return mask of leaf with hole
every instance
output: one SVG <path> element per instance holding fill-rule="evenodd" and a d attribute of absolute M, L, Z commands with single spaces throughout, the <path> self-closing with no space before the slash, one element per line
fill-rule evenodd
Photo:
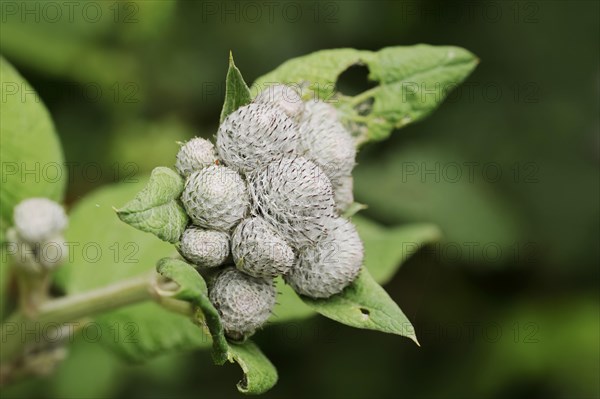
<path fill-rule="evenodd" d="M 357 279 L 340 293 L 326 299 L 315 299 L 302 296 L 303 302 L 319 313 L 331 319 L 353 327 L 374 330 L 405 336 L 418 343 L 413 326 L 395 302 L 389 296 L 382 287 L 377 284 L 367 269 L 363 268 Z"/>
<path fill-rule="evenodd" d="M 438 241 L 441 237 L 441 232 L 435 225 L 426 223 L 419 223 L 403 225 L 395 227 L 384 227 L 365 217 L 356 215 L 351 219 L 358 231 L 364 246 L 365 252 L 364 266 L 378 283 L 383 284 L 388 282 L 407 259 L 425 245 Z M 314 315 L 314 311 L 295 294 L 293 290 L 280 279 L 276 279 L 276 289 L 280 294 L 272 316 L 270 322 L 282 322 L 300 319 Z"/>
<path fill-rule="evenodd" d="M 152 233 L 162 240 L 172 243 L 177 243 L 188 222 L 188 217 L 179 200 L 184 187 L 184 182 L 180 175 L 167 167 L 158 167 L 153 170 L 148 183 L 145 188 L 136 195 L 134 199 L 121 208 L 117 210 L 118 217 L 124 222 L 142 231 Z"/>
<path fill-rule="evenodd" d="M 253 90 L 276 82 L 297 85 L 305 88 L 304 99 L 316 97 L 337 107 L 345 124 L 350 127 L 359 144 L 368 141 L 378 141 L 387 138 L 392 131 L 424 118 L 438 106 L 453 88 L 459 84 L 468 76 L 478 63 L 477 58 L 467 50 L 458 47 L 421 45 L 384 48 L 376 52 L 351 49 L 323 50 L 287 61 L 271 72 L 257 79 L 253 86 Z M 379 83 L 376 86 L 354 96 L 347 96 L 338 92 L 336 83 L 342 72 L 355 65 L 364 65 L 370 70 L 369 79 Z"/>

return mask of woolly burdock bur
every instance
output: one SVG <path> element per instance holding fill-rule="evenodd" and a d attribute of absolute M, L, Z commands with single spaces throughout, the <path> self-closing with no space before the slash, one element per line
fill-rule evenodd
<path fill-rule="evenodd" d="M 299 121 L 303 114 L 305 106 L 300 95 L 293 87 L 282 84 L 275 84 L 267 87 L 257 95 L 253 102 L 257 103 L 272 104 L 281 108 L 286 115 L 295 121 Z"/>
<path fill-rule="evenodd" d="M 187 213 L 195 225 L 208 229 L 215 230 L 228 231 L 246 216 L 249 205 L 249 197 L 245 182 L 237 172 L 224 166 L 214 165 L 191 174 L 186 181 L 181 200 Z"/>
<path fill-rule="evenodd" d="M 231 245 L 233 258 L 237 268 L 246 273 L 255 277 L 261 277 L 270 278 L 287 273 L 292 266 L 294 261 L 294 254 L 292 249 L 276 231 L 276 230 L 260 217 L 255 217 L 244 220 L 236 227 L 232 236 L 232 241 Z"/>
<path fill-rule="evenodd" d="M 322 222 L 323 218 L 334 216 L 335 210 L 332 187 L 330 181 L 316 164 L 302 157 L 287 157 L 270 163 L 264 168 L 249 175 L 251 196 L 253 201 L 253 213 L 261 216 L 281 233 L 286 240 L 296 249 L 316 243 L 324 232 Z"/>
<path fill-rule="evenodd" d="M 246 275 L 234 268 L 227 268 L 216 277 L 209 292 L 209 298 L 218 311 L 225 331 L 230 338 L 240 340 L 250 335 L 264 324 L 270 316 L 275 303 L 276 293 L 272 281 Z"/>
<path fill-rule="evenodd" d="M 175 167 L 180 174 L 185 177 L 189 176 L 192 172 L 197 171 L 209 166 L 214 165 L 217 159 L 216 152 L 213 144 L 209 141 L 202 138 L 196 137 L 185 143 L 181 147 L 177 155 L 176 160 Z"/>
<path fill-rule="evenodd" d="M 186 229 L 182 235 L 179 249 L 182 255 L 191 262 L 200 267 L 214 267 L 222 265 L 228 257 L 230 247 L 228 234 L 221 231 L 207 230 L 192 226 Z"/>
<path fill-rule="evenodd" d="M 295 122 L 291 119 L 277 106 L 270 104 L 251 103 L 236 110 L 227 117 L 220 126 L 217 133 L 217 148 L 219 156 L 226 165 L 244 174 L 261 167 L 282 156 L 293 154 L 298 145 L 298 128 Z"/>
<path fill-rule="evenodd" d="M 354 225 L 344 218 L 328 218 L 325 222 L 327 234 L 318 244 L 311 247 L 304 248 L 300 253 L 296 263 L 288 275 L 284 276 L 285 281 L 299 294 L 315 298 L 327 298 L 342 291 L 347 286 L 355 280 L 359 273 L 363 262 L 364 254 L 363 245 Z"/>
<path fill-rule="evenodd" d="M 331 180 L 333 185 L 340 177 L 350 175 L 355 164 L 356 150 L 353 138 L 338 119 L 337 112 L 332 105 L 319 101 L 311 101 L 306 103 L 306 109 L 299 125 L 300 135 L 299 153 L 317 164 Z"/>

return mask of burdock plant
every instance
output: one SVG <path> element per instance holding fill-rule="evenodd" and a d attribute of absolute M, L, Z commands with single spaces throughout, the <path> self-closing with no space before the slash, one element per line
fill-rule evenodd
<path fill-rule="evenodd" d="M 198 136 L 181 145 L 172 167 L 158 167 L 139 184 L 120 184 L 96 191 L 76 205 L 67 218 L 60 204 L 64 194 L 64 180 L 23 184 L 15 177 L 0 188 L 3 249 L 11 261 L 2 263 L 2 275 L 16 280 L 17 299 L 2 302 L 2 343 L 0 377 L 3 384 L 30 374 L 48 374 L 66 355 L 65 348 L 71 340 L 64 325 L 94 322 L 107 331 L 121 321 L 128 320 L 118 337 L 103 334 L 101 339 L 108 349 L 137 362 L 168 351 L 211 346 L 215 363 L 239 362 L 245 374 L 237 389 L 245 393 L 263 393 L 277 383 L 277 370 L 249 338 L 270 324 L 307 317 L 315 312 L 344 324 L 408 337 L 417 342 L 415 331 L 405 315 L 381 286 L 416 248 L 440 238 L 439 230 L 431 224 L 414 224 L 387 229 L 356 213 L 366 206 L 354 202 L 352 173 L 358 149 L 367 143 L 386 139 L 394 131 L 424 118 L 437 107 L 449 90 L 466 78 L 478 60 L 464 48 L 419 46 L 385 48 L 375 52 L 349 49 L 325 50 L 291 60 L 257 80 L 250 89 L 230 57 L 224 104 L 214 142 Z M 43 104 L 14 98 L 3 105 L 2 162 L 62 162 L 62 154 Z M 351 97 L 335 90 L 338 78 L 346 69 L 358 63 L 367 67 L 376 86 Z M 1 81 L 26 83 L 2 58 Z M 21 333 L 34 329 L 54 332 L 43 337 Z M 89 256 L 90 242 L 101 256 Z"/>

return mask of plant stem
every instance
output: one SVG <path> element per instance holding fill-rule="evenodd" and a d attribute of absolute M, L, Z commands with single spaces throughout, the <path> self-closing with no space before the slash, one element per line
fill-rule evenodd
<path fill-rule="evenodd" d="M 2 349 L 0 353 L 0 362 L 4 362 L 24 354 L 28 344 L 34 342 L 38 344 L 44 339 L 43 335 L 49 336 L 53 334 L 55 329 L 59 329 L 65 324 L 79 319 L 88 316 L 142 301 L 154 299 L 156 295 L 153 289 L 153 282 L 155 278 L 155 272 L 126 280 L 84 293 L 71 295 L 65 297 L 49 300 L 39 305 L 34 319 L 21 311 L 16 313 L 1 325 L 1 339 Z"/>

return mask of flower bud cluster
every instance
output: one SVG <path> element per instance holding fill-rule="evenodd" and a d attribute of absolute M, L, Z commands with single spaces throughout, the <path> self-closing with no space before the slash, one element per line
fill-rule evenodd
<path fill-rule="evenodd" d="M 182 235 L 178 248 L 181 254 L 204 274 L 210 270 L 209 297 L 219 312 L 226 333 L 232 338 L 243 339 L 262 326 L 271 315 L 275 300 L 273 278 L 280 276 L 299 294 L 317 298 L 327 298 L 340 292 L 357 277 L 363 262 L 363 246 L 353 224 L 340 215 L 353 203 L 351 171 L 355 164 L 356 151 L 353 139 L 339 120 L 335 109 L 324 102 L 303 102 L 300 96 L 288 86 L 274 85 L 259 94 L 253 102 L 234 111 L 223 120 L 216 135 L 216 146 L 203 138 L 196 138 L 183 145 L 177 157 L 176 169 L 186 180 L 181 201 L 192 223 Z"/>

